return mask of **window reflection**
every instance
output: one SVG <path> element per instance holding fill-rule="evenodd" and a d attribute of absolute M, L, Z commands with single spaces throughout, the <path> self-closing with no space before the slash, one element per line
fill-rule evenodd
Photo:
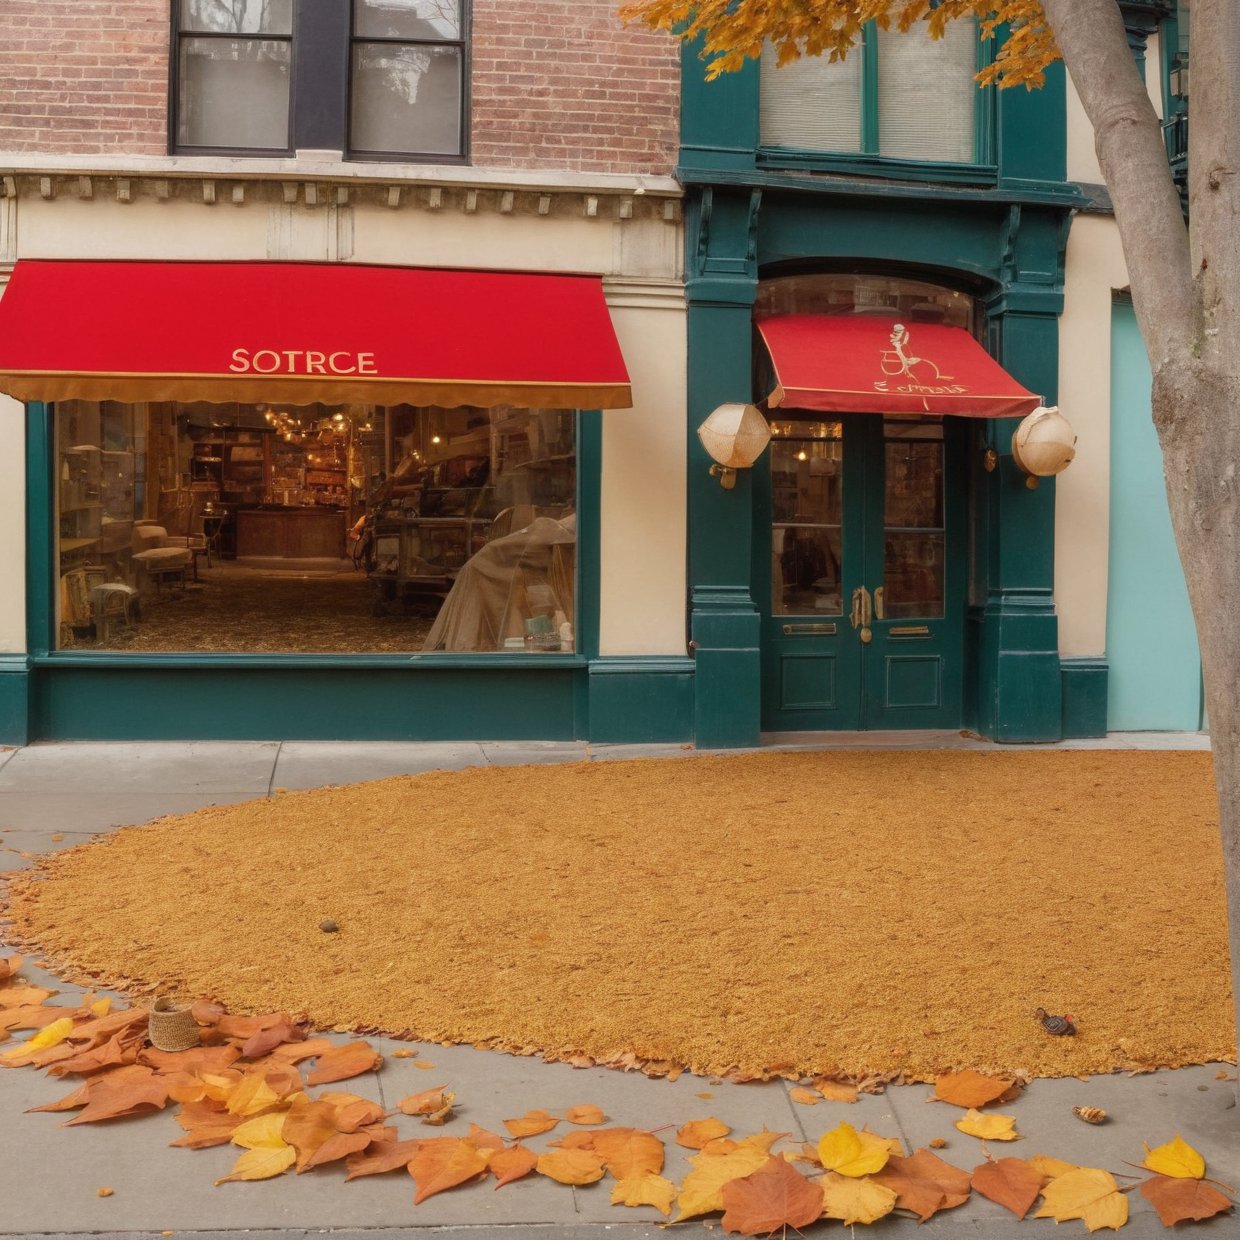
<path fill-rule="evenodd" d="M 57 405 L 58 646 L 149 652 L 375 652 L 416 650 L 571 652 L 575 644 L 575 413 L 565 410 L 335 406 L 279 407 L 172 403 L 137 406 L 77 401 Z"/>
<path fill-rule="evenodd" d="M 944 613 L 945 528 L 944 523 L 944 448 L 942 420 L 885 418 L 884 423 L 885 492 L 884 497 L 884 574 L 885 614 L 890 619 L 942 617 Z"/>
<path fill-rule="evenodd" d="M 842 592 L 840 573 L 842 560 L 843 460 L 842 424 L 837 421 L 821 422 L 781 420 L 771 422 L 770 466 L 772 473 L 772 611 L 777 615 L 841 614 Z"/>

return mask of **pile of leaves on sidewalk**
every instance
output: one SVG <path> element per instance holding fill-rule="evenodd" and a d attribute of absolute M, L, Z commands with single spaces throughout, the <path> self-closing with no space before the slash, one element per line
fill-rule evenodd
<path fill-rule="evenodd" d="M 457 1094 L 440 1084 L 402 1099 L 393 1113 L 363 1096 L 329 1088 L 312 1097 L 310 1089 L 378 1071 L 384 1059 L 364 1040 L 342 1045 L 309 1034 L 305 1024 L 286 1013 L 235 1017 L 214 1003 L 194 1005 L 200 1045 L 181 1051 L 159 1051 L 148 1043 L 149 1012 L 141 1006 L 114 1010 L 110 1000 L 85 996 L 77 1007 L 48 1004 L 54 993 L 22 978 L 20 956 L 0 960 L 0 1029 L 36 1031 L 0 1056 L 0 1066 L 42 1068 L 48 1076 L 81 1080 L 70 1093 L 31 1111 L 77 1113 L 65 1126 L 150 1115 L 175 1104 L 182 1134 L 170 1144 L 196 1150 L 231 1143 L 242 1150 L 232 1170 L 215 1184 L 266 1179 L 343 1163 L 347 1180 L 405 1170 L 415 1182 L 414 1205 L 451 1188 L 490 1183 L 497 1189 L 534 1173 L 566 1185 L 584 1186 L 612 1177 L 610 1202 L 620 1206 L 649 1206 L 679 1221 L 722 1212 L 724 1230 L 753 1237 L 826 1220 L 868 1225 L 896 1211 L 922 1220 L 964 1205 L 975 1191 L 1024 1219 L 1041 1197 L 1035 1218 L 1082 1219 L 1089 1230 L 1123 1227 L 1128 1217 L 1128 1190 L 1139 1188 L 1167 1226 L 1214 1217 L 1234 1206 L 1225 1192 L 1205 1179 L 1205 1162 L 1180 1136 L 1145 1153 L 1143 1178 L 1072 1164 L 1047 1156 L 994 1158 L 983 1144 L 972 1173 L 955 1167 L 926 1147 L 907 1154 L 902 1142 L 841 1121 L 818 1141 L 775 1148 L 789 1135 L 765 1131 L 740 1138 L 714 1117 L 687 1121 L 675 1134 L 677 1144 L 695 1151 L 680 1185 L 664 1176 L 665 1144 L 655 1131 L 610 1126 L 601 1108 L 585 1103 L 557 1116 L 539 1108 L 505 1121 L 506 1137 L 471 1123 L 467 1134 L 402 1137 L 391 1120 L 401 1113 L 436 1129 L 453 1120 Z M 982 1141 L 1016 1141 L 1015 1118 L 984 1110 L 1017 1098 L 1024 1083 L 968 1071 L 940 1078 L 934 1098 L 965 1110 L 955 1128 Z M 801 1085 L 791 1091 L 794 1102 L 848 1101 L 839 1082 L 823 1082 L 816 1092 Z M 569 1129 L 539 1150 L 526 1143 L 563 1125 Z"/>

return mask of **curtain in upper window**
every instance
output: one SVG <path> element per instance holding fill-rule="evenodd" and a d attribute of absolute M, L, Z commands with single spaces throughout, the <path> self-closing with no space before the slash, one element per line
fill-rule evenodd
<path fill-rule="evenodd" d="M 843 60 L 833 63 L 824 57 L 805 57 L 780 69 L 774 47 L 765 48 L 761 59 L 760 140 L 763 146 L 809 151 L 867 155 L 906 160 L 966 163 L 976 160 L 978 89 L 976 82 L 978 37 L 976 21 L 963 19 L 949 24 L 942 40 L 931 40 L 921 31 L 882 31 L 872 24 L 866 28 L 862 42 Z"/>

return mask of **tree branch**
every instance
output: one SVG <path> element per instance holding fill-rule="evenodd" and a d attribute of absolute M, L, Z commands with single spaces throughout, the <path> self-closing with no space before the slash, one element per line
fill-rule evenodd
<path fill-rule="evenodd" d="M 1116 0 L 1043 0 L 1043 8 L 1056 36 L 1066 66 L 1095 132 L 1095 145 L 1112 200 L 1129 273 L 1137 317 L 1155 371 L 1169 357 L 1192 348 L 1198 331 L 1188 232 L 1170 168 L 1160 124 L 1129 47 Z M 1231 5 L 1235 0 L 1214 0 Z"/>

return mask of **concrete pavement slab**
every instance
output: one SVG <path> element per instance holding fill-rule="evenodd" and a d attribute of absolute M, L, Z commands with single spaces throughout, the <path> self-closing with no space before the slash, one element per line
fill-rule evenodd
<path fill-rule="evenodd" d="M 371 781 L 404 774 L 417 774 L 433 770 L 454 770 L 488 764 L 482 746 L 475 742 L 418 743 L 414 742 L 286 742 L 281 745 L 275 768 L 274 786 L 294 790 Z"/>
<path fill-rule="evenodd" d="M 586 761 L 588 757 L 588 744 L 583 741 L 545 742 L 503 741 L 499 742 L 482 742 L 481 747 L 488 764 L 497 766 L 528 765 Z"/>
<path fill-rule="evenodd" d="M 30 745 L 18 751 L 0 770 L 0 792 L 79 788 L 90 791 L 103 788 L 154 793 L 173 792 L 189 793 L 247 791 L 257 795 L 268 792 L 279 746 L 278 742 L 67 742 Z"/>
<path fill-rule="evenodd" d="M 80 837 L 123 826 L 139 824 L 170 815 L 186 814 L 208 806 L 238 803 L 264 797 L 265 792 L 247 790 L 183 792 L 114 791 L 104 787 L 91 789 L 71 785 L 68 789 L 32 792 L 0 791 L 0 831 L 28 831 L 38 833 L 72 833 Z"/>

